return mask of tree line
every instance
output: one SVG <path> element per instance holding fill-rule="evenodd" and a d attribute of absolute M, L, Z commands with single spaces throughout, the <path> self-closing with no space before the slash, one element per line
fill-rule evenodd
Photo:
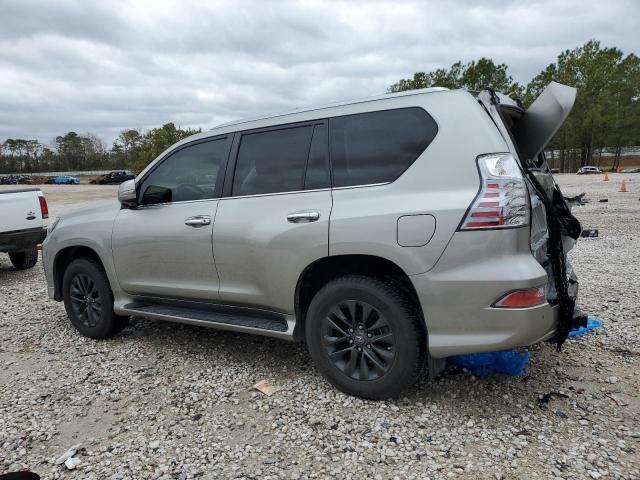
<path fill-rule="evenodd" d="M 0 173 L 25 173 L 59 171 L 113 170 L 126 169 L 139 172 L 165 149 L 180 140 L 201 131 L 201 129 L 184 129 L 176 126 L 171 122 L 143 133 L 135 129 L 126 129 L 121 132 L 110 148 L 106 147 L 104 142 L 93 133 L 79 134 L 75 132 L 69 132 L 54 139 L 51 146 L 44 145 L 36 140 L 8 139 L 0 145 Z"/>
<path fill-rule="evenodd" d="M 524 107 L 528 107 L 549 83 L 553 81 L 576 87 L 578 91 L 576 101 L 569 117 L 547 147 L 551 160 L 562 171 L 575 171 L 579 166 L 592 165 L 598 162 L 603 153 L 611 153 L 613 157 L 611 168 L 616 169 L 620 164 L 622 151 L 625 147 L 640 146 L 640 59 L 634 54 L 625 55 L 617 48 L 602 47 L 598 40 L 590 40 L 582 46 L 561 52 L 554 63 L 550 64 L 525 85 L 516 82 L 508 72 L 508 66 L 504 64 L 495 64 L 492 59 L 484 58 L 466 63 L 456 62 L 449 68 L 443 68 L 428 72 L 416 72 L 412 78 L 400 80 L 389 87 L 388 92 L 395 92 L 437 86 L 478 90 L 490 87 L 520 100 Z"/>
<path fill-rule="evenodd" d="M 604 151 L 613 154 L 613 168 L 619 167 L 622 150 L 626 147 L 640 145 L 640 59 L 632 53 L 625 56 L 621 50 L 602 46 L 597 40 L 592 40 L 579 47 L 561 52 L 556 61 L 546 67 L 525 85 L 513 79 L 506 64 L 496 64 L 492 59 L 482 58 L 465 63 L 457 61 L 448 68 L 441 68 L 428 72 L 416 72 L 412 78 L 402 79 L 388 88 L 389 93 L 436 86 L 474 90 L 489 88 L 504 92 L 520 100 L 525 107 L 531 104 L 549 82 L 555 81 L 578 88 L 578 95 L 571 115 L 547 147 L 554 164 L 564 171 L 575 171 L 579 166 L 595 164 Z M 180 128 L 171 123 L 166 124 L 145 132 L 135 129 L 124 129 L 109 149 L 97 135 L 69 132 L 55 138 L 51 145 L 44 145 L 36 140 L 20 139 L 8 139 L 0 145 L 0 173 L 24 173 L 50 171 L 109 169 L 128 169 L 138 172 L 173 143 L 202 130 Z"/>

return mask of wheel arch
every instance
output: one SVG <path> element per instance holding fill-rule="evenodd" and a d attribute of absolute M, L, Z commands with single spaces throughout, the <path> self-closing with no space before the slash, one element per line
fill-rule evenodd
<path fill-rule="evenodd" d="M 324 257 L 313 262 L 305 268 L 298 279 L 295 291 L 295 307 L 296 323 L 293 334 L 295 341 L 304 341 L 305 335 L 306 314 L 313 297 L 327 282 L 346 275 L 361 275 L 385 280 L 391 282 L 402 290 L 408 296 L 415 306 L 423 324 L 425 335 L 427 331 L 427 325 L 420 301 L 414 286 L 406 273 L 395 263 L 385 258 L 372 255 L 349 254 Z"/>
<path fill-rule="evenodd" d="M 97 252 L 93 248 L 82 245 L 75 246 L 71 246 L 61 249 L 56 255 L 53 264 L 54 294 L 54 299 L 57 301 L 63 301 L 62 288 L 62 284 L 64 273 L 71 262 L 79 258 L 89 258 L 99 263 L 103 268 L 105 267 L 104 263 Z"/>

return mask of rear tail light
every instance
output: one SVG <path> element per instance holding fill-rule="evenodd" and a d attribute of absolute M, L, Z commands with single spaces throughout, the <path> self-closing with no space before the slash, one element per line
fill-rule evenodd
<path fill-rule="evenodd" d="M 500 308 L 523 308 L 537 306 L 546 303 L 545 291 L 543 286 L 534 288 L 514 291 L 507 294 L 494 304 L 493 307 Z"/>
<path fill-rule="evenodd" d="M 38 191 L 38 196 L 41 214 L 42 215 L 42 219 L 48 219 L 49 216 L 48 207 L 46 200 L 42 192 Z"/>
<path fill-rule="evenodd" d="M 481 186 L 480 191 L 474 200 L 459 228 L 461 230 L 493 229 L 497 228 L 516 227 L 528 225 L 529 217 L 528 191 L 520 169 L 515 159 L 510 153 L 481 155 L 477 159 L 481 180 Z"/>

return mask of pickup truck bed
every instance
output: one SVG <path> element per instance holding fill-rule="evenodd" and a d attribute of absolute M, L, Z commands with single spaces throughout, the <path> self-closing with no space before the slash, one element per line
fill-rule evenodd
<path fill-rule="evenodd" d="M 32 268 L 37 261 L 38 255 L 37 246 L 45 239 L 47 231 L 48 207 L 43 194 L 38 187 L 0 191 L 0 252 L 8 253 L 13 264 L 17 269 Z"/>

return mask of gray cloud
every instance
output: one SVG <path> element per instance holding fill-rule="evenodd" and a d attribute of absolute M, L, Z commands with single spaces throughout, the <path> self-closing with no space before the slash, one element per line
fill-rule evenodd
<path fill-rule="evenodd" d="M 37 138 L 45 142 L 66 131 L 94 132 L 110 143 L 122 128 L 151 128 L 169 121 L 185 126 L 208 128 L 227 120 L 273 111 L 384 92 L 389 84 L 418 70 L 428 70 L 485 56 L 509 64 L 511 75 L 524 83 L 555 59 L 559 52 L 596 38 L 627 53 L 637 51 L 640 22 L 640 3 L 635 0 L 501 1 L 396 2 L 392 1 L 344 2 L 311 1 L 149 2 L 81 1 L 35 2 L 3 2 L 0 35 L 0 140 L 10 137 Z"/>

